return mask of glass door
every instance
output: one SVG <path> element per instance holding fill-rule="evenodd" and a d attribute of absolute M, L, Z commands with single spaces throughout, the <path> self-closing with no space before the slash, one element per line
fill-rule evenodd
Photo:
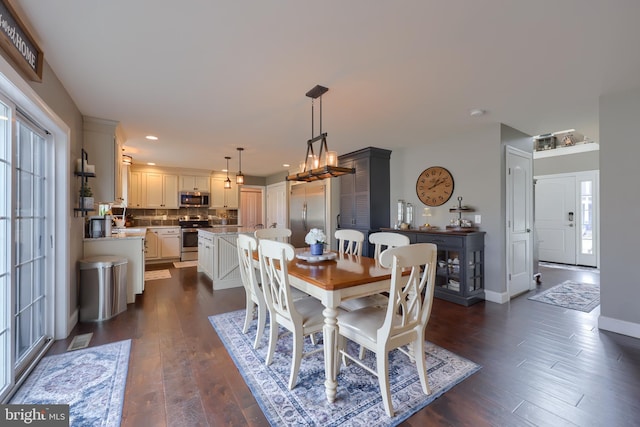
<path fill-rule="evenodd" d="M 15 177 L 16 184 L 16 206 L 14 222 L 16 247 L 15 252 L 15 310 L 14 314 L 15 326 L 15 356 L 17 373 L 22 371 L 45 341 L 45 322 L 47 311 L 45 286 L 47 274 L 46 251 L 47 242 L 46 191 L 47 181 L 45 164 L 47 145 L 44 135 L 26 121 L 18 117 L 17 126 L 17 141 Z"/>
<path fill-rule="evenodd" d="M 52 310 L 53 283 L 47 237 L 49 219 L 47 213 L 52 200 L 47 194 L 52 194 L 49 176 L 51 169 L 46 166 L 50 144 L 47 135 L 0 98 L 0 188 L 4 189 L 0 193 L 0 402 L 8 395 L 19 378 L 42 351 L 53 331 Z"/>

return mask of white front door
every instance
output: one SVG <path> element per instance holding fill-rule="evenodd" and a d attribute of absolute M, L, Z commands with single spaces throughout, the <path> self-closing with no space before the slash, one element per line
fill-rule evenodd
<path fill-rule="evenodd" d="M 596 267 L 598 263 L 598 218 L 598 190 L 599 186 L 598 177 L 598 171 L 584 171 L 575 173 L 540 176 L 536 177 L 535 196 L 535 224 L 537 235 L 539 239 L 539 260 L 573 265 L 577 264 Z"/>
<path fill-rule="evenodd" d="M 576 264 L 576 203 L 575 189 L 576 184 L 574 175 L 565 177 L 551 178 L 541 177 L 537 179 L 535 189 L 535 223 L 539 244 L 539 260 L 544 261 L 571 264 Z"/>
<path fill-rule="evenodd" d="M 508 258 L 507 263 L 507 282 L 509 297 L 513 297 L 531 289 L 534 283 L 532 274 L 533 260 L 531 234 L 533 209 L 532 205 L 533 189 L 532 162 L 532 154 L 511 147 L 507 147 L 507 237 Z"/>

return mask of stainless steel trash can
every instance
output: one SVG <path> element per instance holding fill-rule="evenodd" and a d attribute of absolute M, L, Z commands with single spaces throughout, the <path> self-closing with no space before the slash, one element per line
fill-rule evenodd
<path fill-rule="evenodd" d="M 79 261 L 80 277 L 80 321 L 100 321 L 109 319 L 126 310 L 127 306 L 126 294 L 127 290 L 127 258 L 106 255 L 87 258 Z"/>

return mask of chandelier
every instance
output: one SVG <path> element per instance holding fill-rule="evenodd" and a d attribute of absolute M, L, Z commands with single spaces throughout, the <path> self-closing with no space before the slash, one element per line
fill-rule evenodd
<path fill-rule="evenodd" d="M 299 172 L 286 177 L 286 181 L 302 181 L 307 182 L 325 179 L 355 173 L 355 168 L 338 167 L 338 160 L 336 151 L 328 151 L 327 140 L 327 133 L 322 133 L 322 95 L 328 91 L 328 88 L 318 85 L 307 92 L 306 96 L 312 99 L 311 111 L 312 115 L 312 138 L 307 141 L 307 148 L 305 158 L 300 164 Z M 314 100 L 319 98 L 319 134 L 314 137 Z M 316 156 L 313 144 L 320 141 L 319 151 Z"/>

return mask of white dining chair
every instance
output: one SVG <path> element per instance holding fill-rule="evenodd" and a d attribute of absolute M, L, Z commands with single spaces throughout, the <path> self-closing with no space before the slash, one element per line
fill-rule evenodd
<path fill-rule="evenodd" d="M 437 253 L 437 245 L 429 243 L 420 243 L 412 245 L 386 249 L 380 256 L 380 262 L 383 266 L 392 268 L 389 304 L 385 307 L 367 307 L 349 312 L 338 313 L 338 325 L 340 337 L 339 350 L 345 364 L 347 358 L 377 376 L 385 410 L 388 416 L 392 417 L 394 413 L 390 395 L 388 354 L 391 350 L 398 349 L 407 355 L 416 364 L 423 392 L 427 395 L 431 394 L 428 380 L 424 349 L 425 329 L 430 316 L 433 300 Z M 375 353 L 376 357 L 376 370 L 372 369 L 346 351 L 345 339 L 349 339 Z M 402 347 L 411 343 L 413 355 Z M 410 276 L 403 276 L 403 270 L 410 269 Z"/>
<path fill-rule="evenodd" d="M 286 228 L 264 228 L 260 229 L 256 229 L 254 233 L 257 240 L 264 239 L 275 240 L 283 242 L 287 242 L 292 233 L 290 229 Z"/>
<path fill-rule="evenodd" d="M 308 297 L 296 300 L 292 298 L 288 275 L 287 262 L 294 258 L 294 248 L 291 244 L 265 239 L 259 241 L 258 246 L 262 286 L 270 316 L 269 326 L 270 324 L 269 345 L 266 360 L 267 365 L 271 364 L 278 337 L 279 325 L 291 332 L 293 336 L 292 362 L 288 388 L 293 389 L 296 383 L 302 357 L 324 350 L 323 346 L 309 353 L 303 353 L 304 337 L 321 331 L 324 325 L 323 306 L 320 301 L 312 297 Z"/>
<path fill-rule="evenodd" d="M 377 232 L 369 234 L 369 242 L 374 245 L 374 253 L 373 258 L 379 260 L 380 253 L 386 249 L 396 247 L 410 245 L 410 240 L 408 236 L 403 234 L 391 232 Z"/>
<path fill-rule="evenodd" d="M 364 234 L 358 230 L 348 229 L 340 229 L 335 231 L 334 235 L 337 240 L 338 250 L 339 254 L 350 254 L 360 256 L 362 255 L 362 247 L 364 240 Z"/>
<path fill-rule="evenodd" d="M 241 280 L 245 289 L 246 301 L 246 309 L 245 320 L 242 332 L 247 333 L 251 322 L 255 316 L 257 307 L 257 330 L 253 348 L 258 348 L 261 339 L 264 332 L 268 307 L 264 298 L 263 292 L 257 280 L 256 271 L 253 256 L 254 252 L 257 251 L 257 241 L 254 237 L 244 234 L 239 234 L 237 238 L 237 247 Z"/>

